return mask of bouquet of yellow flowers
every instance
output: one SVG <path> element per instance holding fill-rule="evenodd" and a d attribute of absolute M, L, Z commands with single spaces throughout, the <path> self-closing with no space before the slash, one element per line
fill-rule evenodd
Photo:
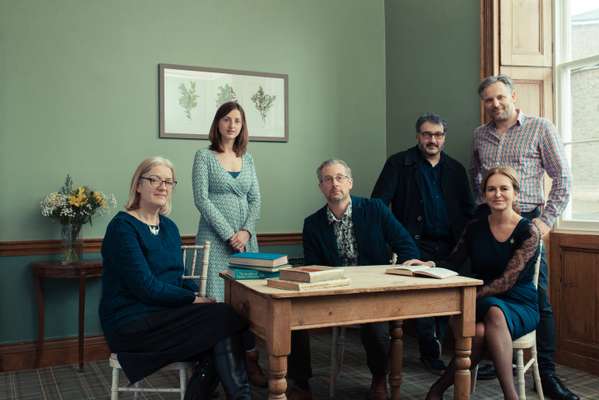
<path fill-rule="evenodd" d="M 109 209 L 116 207 L 116 197 L 112 194 L 106 195 L 101 192 L 92 190 L 86 186 L 82 186 L 74 187 L 71 177 L 67 174 L 65 183 L 59 192 L 53 192 L 47 195 L 41 202 L 41 212 L 43 216 L 47 216 L 58 220 L 62 226 L 62 234 L 65 245 L 65 254 L 64 252 L 65 263 L 76 261 L 80 258 L 77 249 L 73 248 L 78 238 L 82 225 L 88 223 L 92 224 L 92 218 L 97 212 L 100 216 Z"/>

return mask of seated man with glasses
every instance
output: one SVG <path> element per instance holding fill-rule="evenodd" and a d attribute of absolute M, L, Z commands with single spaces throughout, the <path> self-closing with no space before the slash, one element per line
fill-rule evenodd
<path fill-rule="evenodd" d="M 419 257 L 420 253 L 410 235 L 392 214 L 387 206 L 377 199 L 366 199 L 349 195 L 353 185 L 351 170 L 345 162 L 340 160 L 328 160 L 321 164 L 317 171 L 319 187 L 326 200 L 327 204 L 315 213 L 305 219 L 303 230 L 304 264 L 308 265 L 347 266 L 388 264 L 390 257 L 389 247 L 396 253 L 400 262 Z M 372 323 L 361 325 L 361 337 L 366 353 L 368 366 L 373 376 L 369 396 L 370 400 L 387 400 L 387 383 L 389 343 L 389 329 L 387 323 Z M 293 331 L 291 341 L 292 350 L 289 359 L 289 375 L 295 385 L 290 388 L 288 395 L 289 400 L 312 399 L 308 381 L 311 376 L 311 362 L 308 331 Z"/>

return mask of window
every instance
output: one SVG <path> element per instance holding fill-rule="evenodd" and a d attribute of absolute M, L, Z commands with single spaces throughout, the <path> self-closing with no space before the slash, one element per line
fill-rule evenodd
<path fill-rule="evenodd" d="M 556 2 L 556 20 L 555 79 L 557 91 L 557 124 L 564 143 L 572 174 L 573 184 L 570 202 L 559 223 L 560 228 L 585 229 L 599 230 L 599 41 L 595 38 L 599 37 L 599 0 L 565 0 Z"/>

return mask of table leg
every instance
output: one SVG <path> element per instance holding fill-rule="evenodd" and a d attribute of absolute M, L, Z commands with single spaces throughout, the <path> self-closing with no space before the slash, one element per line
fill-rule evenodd
<path fill-rule="evenodd" d="M 454 377 L 454 399 L 459 400 L 468 400 L 470 397 L 471 379 L 470 368 L 471 362 L 470 358 L 471 352 L 471 345 L 472 339 L 469 337 L 456 337 L 455 342 L 455 361 L 456 369 Z"/>
<path fill-rule="evenodd" d="M 287 356 L 277 356 L 269 354 L 269 380 L 268 384 L 269 390 L 268 400 L 286 400 L 287 381 L 285 377 L 287 373 Z"/>
<path fill-rule="evenodd" d="M 455 321 L 454 331 L 455 341 L 455 362 L 456 370 L 454 376 L 454 399 L 459 400 L 468 400 L 470 397 L 471 383 L 470 369 L 471 361 L 470 359 L 472 342 L 472 337 L 475 333 L 475 317 L 476 287 L 467 287 L 462 289 L 462 313 Z"/>
<path fill-rule="evenodd" d="M 402 379 L 403 348 L 403 342 L 402 338 L 403 334 L 403 328 L 402 330 L 403 320 L 390 321 L 390 333 L 391 337 L 390 350 L 391 353 L 390 372 L 389 382 L 391 387 L 391 400 L 400 400 L 400 387 Z"/>
<path fill-rule="evenodd" d="M 86 289 L 85 274 L 81 272 L 79 279 L 79 315 L 78 338 L 79 362 L 79 370 L 83 370 L 84 356 L 84 325 L 85 321 L 84 317 L 85 313 L 85 297 Z"/>
<path fill-rule="evenodd" d="M 33 275 L 36 298 L 38 313 L 38 336 L 37 338 L 36 349 L 35 368 L 39 368 L 41 361 L 44 344 L 45 325 L 44 294 L 40 276 L 34 270 Z"/>

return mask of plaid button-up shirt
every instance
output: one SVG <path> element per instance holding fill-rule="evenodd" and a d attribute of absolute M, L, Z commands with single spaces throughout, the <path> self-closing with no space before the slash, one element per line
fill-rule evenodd
<path fill-rule="evenodd" d="M 520 186 L 519 202 L 522 212 L 529 212 L 540 206 L 542 211 L 540 219 L 549 226 L 553 225 L 568 203 L 571 187 L 571 177 L 563 145 L 554 125 L 544 118 L 527 116 L 518 109 L 518 121 L 503 134 L 498 133 L 493 122 L 481 126 L 475 129 L 473 139 L 473 152 L 470 174 L 473 181 L 473 190 L 480 202 L 482 202 L 481 181 L 488 170 L 494 167 L 503 166 L 509 166 L 515 169 L 519 176 Z M 552 178 L 552 186 L 545 204 L 543 179 L 544 171 Z"/>

